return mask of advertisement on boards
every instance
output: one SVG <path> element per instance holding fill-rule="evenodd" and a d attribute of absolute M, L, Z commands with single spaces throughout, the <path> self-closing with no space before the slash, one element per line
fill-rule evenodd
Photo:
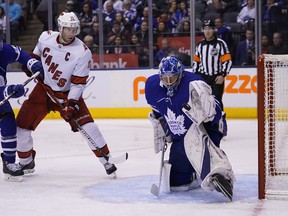
<path fill-rule="evenodd" d="M 133 112 L 133 108 L 150 108 L 147 104 L 145 98 L 145 83 L 148 77 L 159 72 L 155 69 L 148 69 L 130 70 L 126 70 L 91 70 L 89 78 L 83 96 L 88 107 L 92 109 L 117 109 L 121 108 L 121 112 L 125 112 L 125 109 L 127 109 L 125 116 L 129 116 L 129 112 Z M 230 109 L 234 112 L 229 116 L 239 115 L 240 112 L 247 112 L 247 108 L 255 112 L 257 105 L 257 83 L 256 68 L 232 68 L 230 75 L 226 76 L 225 91 L 223 98 L 223 102 L 225 107 L 225 111 Z M 36 82 L 31 82 L 26 87 L 25 95 L 21 98 L 9 100 L 13 108 L 19 109 L 25 99 L 27 99 L 31 90 L 34 86 Z M 20 72 L 12 72 L 8 74 L 8 83 L 12 84 L 24 82 L 27 78 L 25 74 Z M 139 117 L 147 116 L 145 113 L 144 115 Z"/>

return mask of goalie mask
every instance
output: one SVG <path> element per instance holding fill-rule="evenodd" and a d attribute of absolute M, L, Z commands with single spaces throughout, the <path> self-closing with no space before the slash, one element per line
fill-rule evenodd
<path fill-rule="evenodd" d="M 59 16 L 58 20 L 58 24 L 59 32 L 62 33 L 64 27 L 71 28 L 76 28 L 75 36 L 79 34 L 80 32 L 80 22 L 75 13 L 71 12 L 62 12 Z"/>
<path fill-rule="evenodd" d="M 184 67 L 182 64 L 176 57 L 172 56 L 168 56 L 164 58 L 163 58 L 160 63 L 159 66 L 159 71 L 160 79 L 163 84 L 167 89 L 167 96 L 172 97 L 176 91 L 179 84 L 182 78 L 183 74 Z"/>

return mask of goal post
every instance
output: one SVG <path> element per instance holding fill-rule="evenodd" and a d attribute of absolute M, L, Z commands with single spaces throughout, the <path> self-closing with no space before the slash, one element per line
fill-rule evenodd
<path fill-rule="evenodd" d="M 271 55 L 265 54 L 258 57 L 257 78 L 257 99 L 258 121 L 258 189 L 259 199 L 288 199 L 288 55 Z"/>

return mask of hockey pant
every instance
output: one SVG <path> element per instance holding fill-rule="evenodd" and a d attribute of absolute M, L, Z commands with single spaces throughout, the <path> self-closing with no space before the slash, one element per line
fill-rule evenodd
<path fill-rule="evenodd" d="M 31 158 L 33 147 L 33 140 L 31 136 L 31 132 L 35 130 L 40 123 L 46 116 L 49 112 L 60 112 L 61 108 L 55 103 L 51 99 L 46 93 L 46 90 L 38 83 L 34 88 L 30 95 L 29 94 L 29 99 L 25 100 L 17 116 L 16 123 L 17 121 L 18 143 L 17 149 L 20 160 L 20 163 L 22 159 L 23 164 L 27 164 L 33 158 Z M 98 147 L 102 149 L 105 154 L 109 154 L 109 150 L 103 137 L 98 127 L 94 122 L 86 105 L 83 99 L 84 98 L 80 98 L 77 104 L 79 105 L 79 110 L 74 118 L 83 128 L 91 137 L 96 143 Z M 66 100 L 68 93 L 64 93 L 54 92 L 55 96 L 61 100 Z M 89 143 L 87 144 L 98 158 L 101 154 Z M 77 127 L 70 122 L 71 129 L 74 133 L 78 131 Z"/>
<path fill-rule="evenodd" d="M 174 140 L 173 143 L 170 148 L 169 159 L 169 164 L 171 164 L 170 179 L 170 185 L 171 187 L 175 187 L 190 184 L 192 181 L 193 173 L 195 173 L 195 171 L 187 157 L 185 152 L 184 145 L 184 140 Z"/>
<path fill-rule="evenodd" d="M 6 103 L 1 106 L 0 109 L 0 119 L 1 139 L 1 144 L 4 155 L 4 160 L 8 162 L 9 163 L 15 163 L 16 153 L 17 140 L 16 135 L 16 126 L 15 117 L 11 106 L 8 100 Z M 1 93 L 0 98 L 0 102 L 4 99 L 3 95 Z"/>

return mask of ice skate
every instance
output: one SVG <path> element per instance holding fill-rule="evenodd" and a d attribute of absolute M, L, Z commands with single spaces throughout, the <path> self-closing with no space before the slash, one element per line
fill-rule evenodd
<path fill-rule="evenodd" d="M 113 164 L 106 162 L 108 163 L 103 164 L 104 167 L 106 171 L 107 175 L 109 175 L 113 174 L 114 178 L 118 177 L 116 175 L 116 173 L 117 167 Z"/>
<path fill-rule="evenodd" d="M 1 156 L 3 164 L 3 172 L 5 177 L 4 179 L 8 181 L 18 182 L 22 182 L 23 181 L 23 177 L 24 173 L 19 165 L 19 164 L 12 163 L 8 163 L 8 162 L 4 160 L 4 155 L 5 154 L 1 153 Z"/>
<path fill-rule="evenodd" d="M 230 181 L 223 177 L 222 175 L 218 174 L 214 174 L 212 177 L 212 181 L 215 186 L 215 189 L 219 192 L 221 193 L 231 201 L 232 201 L 233 195 L 233 186 L 230 182 Z"/>
<path fill-rule="evenodd" d="M 23 165 L 24 164 L 20 164 L 18 165 L 22 168 L 20 169 L 25 173 L 23 174 L 27 174 L 34 173 L 35 169 L 34 170 L 35 165 L 34 158 L 29 164 Z"/>
<path fill-rule="evenodd" d="M 33 150 L 32 153 L 32 160 L 31 162 L 27 164 L 23 164 L 19 163 L 19 165 L 24 173 L 25 174 L 30 174 L 35 172 L 35 163 L 34 159 L 36 155 L 36 151 Z"/>

